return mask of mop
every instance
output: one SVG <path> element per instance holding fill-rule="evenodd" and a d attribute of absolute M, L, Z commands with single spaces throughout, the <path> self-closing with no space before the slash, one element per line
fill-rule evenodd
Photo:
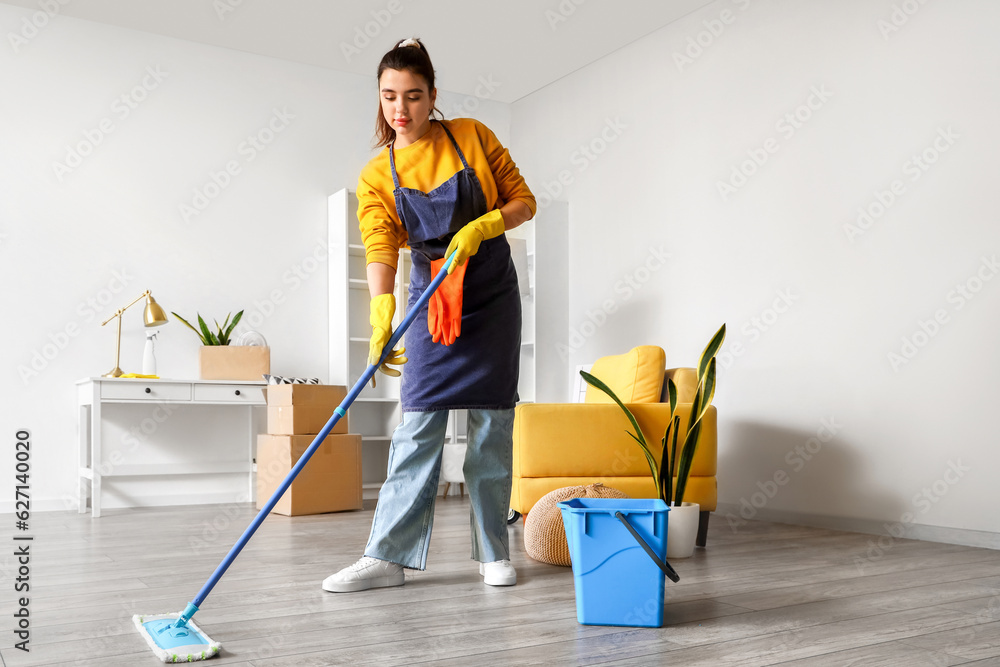
<path fill-rule="evenodd" d="M 378 362 L 369 366 L 331 416 L 329 420 L 228 553 L 193 599 L 181 613 L 142 615 L 133 615 L 133 623 L 158 658 L 167 663 L 188 662 L 208 659 L 218 654 L 221 644 L 213 640 L 198 627 L 192 619 L 209 594 L 308 461 L 373 376 L 383 361 L 391 352 L 413 320 L 447 276 L 447 269 L 454 257 L 453 252 L 432 282 L 404 318 L 386 345 Z"/>

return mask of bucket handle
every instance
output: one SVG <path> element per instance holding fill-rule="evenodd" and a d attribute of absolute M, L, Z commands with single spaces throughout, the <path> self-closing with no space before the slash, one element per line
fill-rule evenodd
<path fill-rule="evenodd" d="M 632 526 L 621 511 L 616 511 L 615 516 L 624 526 L 654 562 L 670 580 L 676 583 L 679 582 L 679 576 L 671 566 L 665 560 L 661 560 L 653 550 Z"/>

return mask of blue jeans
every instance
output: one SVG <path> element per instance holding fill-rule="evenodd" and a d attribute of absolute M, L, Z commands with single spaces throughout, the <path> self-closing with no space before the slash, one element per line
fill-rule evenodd
<path fill-rule="evenodd" d="M 387 478 L 380 491 L 369 540 L 364 555 L 390 561 L 412 569 L 425 569 L 439 479 L 448 410 L 428 412 L 403 412 L 403 422 L 394 430 L 390 447 Z M 482 562 L 509 559 L 507 523 L 512 479 L 512 439 L 514 410 L 469 409 L 467 450 L 463 471 L 470 498 L 470 517 L 472 537 L 472 559 Z"/>

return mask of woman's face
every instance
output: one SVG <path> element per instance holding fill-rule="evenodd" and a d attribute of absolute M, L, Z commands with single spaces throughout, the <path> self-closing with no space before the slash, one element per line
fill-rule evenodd
<path fill-rule="evenodd" d="M 435 103 L 436 91 L 428 91 L 427 83 L 423 77 L 408 70 L 385 69 L 382 74 L 379 82 L 381 107 L 384 118 L 396 134 L 395 147 L 400 148 L 407 146 L 421 138 L 430 129 L 430 115 Z"/>

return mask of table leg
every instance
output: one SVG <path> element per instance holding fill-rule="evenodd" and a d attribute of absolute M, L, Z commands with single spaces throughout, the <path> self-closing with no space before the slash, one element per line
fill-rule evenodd
<path fill-rule="evenodd" d="M 87 459 L 89 447 L 88 439 L 89 427 L 87 420 L 89 414 L 89 410 L 88 406 L 82 404 L 78 406 L 78 455 L 79 459 L 78 476 L 78 513 L 86 513 L 88 485 L 89 481 L 82 474 L 83 469 L 87 467 Z"/>
<path fill-rule="evenodd" d="M 91 410 L 91 462 L 90 460 L 92 478 L 91 483 L 91 500 L 92 518 L 99 518 L 101 514 L 101 479 L 102 445 L 102 419 L 101 400 L 97 394 L 100 388 L 95 382 L 94 394 Z"/>
<path fill-rule="evenodd" d="M 255 481 L 255 474 L 253 468 L 253 463 L 255 456 L 255 451 L 254 443 L 255 439 L 254 418 L 254 405 L 248 406 L 248 418 L 247 422 L 248 428 L 248 459 L 250 463 L 250 469 L 248 475 L 248 498 L 251 503 L 255 503 L 256 500 L 255 495 L 256 488 Z"/>

